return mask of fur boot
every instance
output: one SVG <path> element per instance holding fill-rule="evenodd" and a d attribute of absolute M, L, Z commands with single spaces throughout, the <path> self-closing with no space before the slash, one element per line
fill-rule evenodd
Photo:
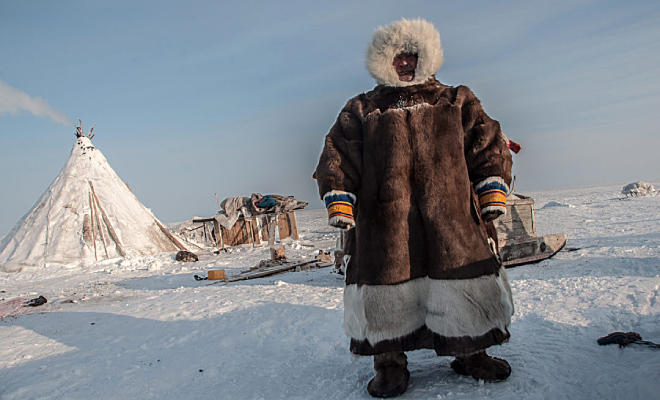
<path fill-rule="evenodd" d="M 374 356 L 374 368 L 376 372 L 376 376 L 368 383 L 367 389 L 370 395 L 374 397 L 394 397 L 402 394 L 407 390 L 410 373 L 407 368 L 407 356 L 402 352 L 388 352 L 390 353 L 379 354 Z"/>
<path fill-rule="evenodd" d="M 467 356 L 457 357 L 451 364 L 451 368 L 456 372 L 462 375 L 471 376 L 475 379 L 481 379 L 487 382 L 498 382 L 507 378 L 511 373 L 511 367 L 505 360 L 487 355 L 485 351 L 481 351 Z"/>

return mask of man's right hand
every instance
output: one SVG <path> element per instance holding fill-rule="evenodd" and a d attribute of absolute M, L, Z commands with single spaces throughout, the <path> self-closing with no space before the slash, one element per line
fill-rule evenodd
<path fill-rule="evenodd" d="M 352 228 L 355 224 L 354 225 L 354 221 L 343 220 L 341 219 L 333 218 L 329 220 L 328 224 L 331 226 L 342 229 L 348 229 Z"/>

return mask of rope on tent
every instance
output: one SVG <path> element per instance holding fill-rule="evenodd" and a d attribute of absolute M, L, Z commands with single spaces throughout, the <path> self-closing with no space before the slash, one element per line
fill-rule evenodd
<path fill-rule="evenodd" d="M 179 248 L 179 250 L 187 251 L 187 248 L 178 240 L 154 217 L 154 221 L 162 232 L 170 239 L 175 246 Z"/>
<path fill-rule="evenodd" d="M 597 342 L 599 345 L 618 344 L 620 348 L 622 348 L 630 344 L 638 344 L 645 345 L 652 348 L 660 349 L 660 345 L 649 341 L 643 341 L 641 335 L 635 332 L 614 332 L 598 339 Z"/>

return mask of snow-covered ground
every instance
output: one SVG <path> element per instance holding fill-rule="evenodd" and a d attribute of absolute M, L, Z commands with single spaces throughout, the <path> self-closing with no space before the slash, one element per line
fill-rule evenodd
<path fill-rule="evenodd" d="M 86 267 L 64 268 L 25 268 L 21 273 L 0 273 L 0 307 L 14 298 L 44 296 L 50 301 L 34 313 L 0 320 L 0 399 L 353 399 L 370 398 L 365 389 L 373 374 L 371 357 L 351 358 L 342 328 L 342 278 L 328 268 L 287 274 L 223 285 L 194 280 L 193 275 L 223 267 L 231 277 L 269 257 L 268 248 L 242 247 L 228 253 L 202 256 L 198 263 L 175 262 L 172 254 L 102 261 Z M 660 351 L 634 345 L 621 349 L 615 345 L 598 346 L 595 339 L 615 331 L 637 331 L 644 339 L 660 343 L 660 196 L 620 199 L 621 185 L 524 193 L 536 199 L 537 234 L 565 232 L 569 238 L 567 247 L 580 249 L 561 252 L 549 260 L 508 270 L 516 308 L 509 343 L 491 349 L 492 354 L 508 359 L 514 371 L 507 381 L 487 384 L 451 372 L 449 359 L 425 350 L 409 353 L 410 387 L 401 399 L 657 399 L 660 391 Z M 327 225 L 323 209 L 297 213 L 302 240 L 285 244 L 288 257 L 309 259 L 320 249 L 334 248 L 337 233 Z"/>

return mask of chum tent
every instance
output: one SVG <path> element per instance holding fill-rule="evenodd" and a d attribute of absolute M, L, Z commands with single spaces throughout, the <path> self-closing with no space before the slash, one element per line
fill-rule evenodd
<path fill-rule="evenodd" d="M 103 154 L 91 143 L 93 127 L 86 136 L 81 127 L 76 127 L 76 140 L 68 160 L 59 174 L 31 209 L 0 242 L 0 270 L 7 272 L 19 271 L 26 266 L 47 266 L 53 264 L 76 265 L 94 262 L 101 259 L 139 255 L 154 255 L 160 252 L 172 252 L 186 249 L 136 197 L 110 166 Z"/>

